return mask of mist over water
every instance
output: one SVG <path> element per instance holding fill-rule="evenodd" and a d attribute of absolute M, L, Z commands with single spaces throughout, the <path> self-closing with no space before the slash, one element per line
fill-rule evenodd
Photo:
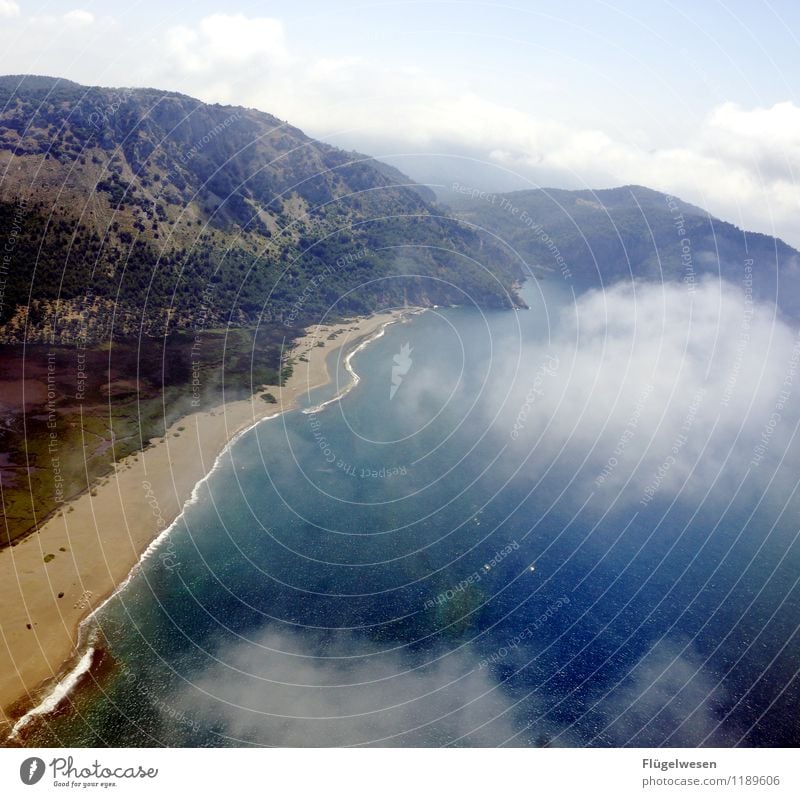
<path fill-rule="evenodd" d="M 696 285 L 622 285 L 578 298 L 556 280 L 527 284 L 528 311 L 433 310 L 396 326 L 352 359 L 361 381 L 346 397 L 318 412 L 294 412 L 261 424 L 234 445 L 164 544 L 96 618 L 116 667 L 75 694 L 72 709 L 39 725 L 32 740 L 44 745 L 127 745 L 788 745 L 797 744 L 798 572 L 798 333 L 736 287 L 713 280 Z M 315 396 L 315 405 L 342 387 L 336 383 Z M 347 378 L 339 361 L 337 382 Z"/>

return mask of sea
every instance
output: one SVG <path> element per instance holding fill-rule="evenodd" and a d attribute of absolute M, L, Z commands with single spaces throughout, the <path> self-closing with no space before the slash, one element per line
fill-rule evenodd
<path fill-rule="evenodd" d="M 181 516 L 125 584 L 86 624 L 83 635 L 96 664 L 72 680 L 54 711 L 33 717 L 22 730 L 27 745 L 124 746 L 786 746 L 799 741 L 798 532 L 797 472 L 788 465 L 794 451 L 789 408 L 755 466 L 753 449 L 769 418 L 772 394 L 752 411 L 752 440 L 732 422 L 743 417 L 730 396 L 755 396 L 735 353 L 693 338 L 683 348 L 713 365 L 686 378 L 658 359 L 663 340 L 631 341 L 626 318 L 600 318 L 560 280 L 529 280 L 522 291 L 530 309 L 432 308 L 393 324 L 346 362 L 345 350 L 330 354 L 331 384 L 313 393 L 300 409 L 260 422 L 226 449 Z"/>

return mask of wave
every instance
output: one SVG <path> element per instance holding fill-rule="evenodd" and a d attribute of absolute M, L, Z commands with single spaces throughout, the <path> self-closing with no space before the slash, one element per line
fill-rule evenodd
<path fill-rule="evenodd" d="M 222 465 L 222 460 L 242 437 L 260 424 L 279 417 L 285 410 L 259 419 L 237 432 L 226 444 L 214 461 L 208 472 L 196 483 L 178 515 L 145 549 L 127 575 L 102 602 L 95 607 L 79 624 L 79 640 L 76 650 L 85 649 L 74 668 L 68 671 L 61 680 L 57 681 L 43 699 L 18 720 L 11 731 L 10 738 L 18 737 L 20 731 L 34 719 L 53 712 L 69 694 L 92 665 L 96 651 L 97 627 L 93 625 L 94 617 L 129 585 L 145 563 L 165 541 L 184 516 L 188 509 L 199 501 L 201 488 Z M 421 308 L 387 321 L 377 332 L 367 338 L 345 357 L 344 365 L 352 380 L 348 386 L 333 398 L 313 408 L 302 410 L 303 414 L 310 414 L 340 400 L 361 381 L 351 364 L 352 358 L 370 344 L 384 335 L 386 327 L 397 322 L 403 322 L 406 315 L 418 315 L 425 310 Z"/>
<path fill-rule="evenodd" d="M 92 665 L 96 649 L 92 643 L 81 657 L 75 667 L 71 670 L 59 681 L 55 684 L 40 703 L 30 710 L 17 721 L 11 732 L 11 738 L 17 737 L 23 728 L 27 725 L 36 717 L 48 714 L 57 709 L 61 703 L 69 694 L 83 675 L 89 671 Z"/>
<path fill-rule="evenodd" d="M 238 432 L 229 440 L 214 461 L 208 472 L 196 483 L 178 515 L 158 536 L 151 541 L 127 575 L 102 602 L 95 607 L 79 624 L 79 639 L 76 650 L 86 648 L 74 668 L 70 670 L 52 687 L 43 700 L 21 717 L 14 726 L 10 734 L 11 739 L 17 737 L 22 729 L 38 716 L 43 716 L 54 711 L 78 683 L 81 677 L 90 669 L 96 652 L 97 628 L 93 624 L 94 617 L 129 585 L 145 563 L 163 543 L 182 519 L 188 509 L 199 501 L 201 488 L 220 467 L 224 456 L 230 453 L 231 449 L 240 438 L 261 423 L 279 417 L 283 412 L 277 412 L 271 415 L 261 418 Z"/>
<path fill-rule="evenodd" d="M 333 397 L 315 406 L 301 410 L 302 414 L 308 415 L 318 413 L 330 405 L 340 401 L 360 383 L 360 377 L 351 365 L 353 357 L 373 342 L 384 335 L 387 327 L 395 323 L 404 322 L 407 315 L 418 315 L 425 311 L 425 307 L 405 313 L 396 319 L 391 319 L 384 324 L 374 333 L 363 341 L 344 358 L 344 366 L 351 379 L 350 383 Z"/>

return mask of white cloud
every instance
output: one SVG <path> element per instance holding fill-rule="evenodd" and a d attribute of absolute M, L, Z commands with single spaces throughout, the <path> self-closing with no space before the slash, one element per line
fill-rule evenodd
<path fill-rule="evenodd" d="M 396 140 L 403 135 L 413 146 L 434 146 L 440 151 L 467 152 L 513 170 L 539 184 L 601 188 L 634 183 L 666 191 L 708 208 L 713 214 L 752 230 L 777 235 L 800 247 L 800 182 L 793 166 L 800 162 L 800 108 L 789 102 L 749 110 L 727 103 L 713 110 L 702 123 L 695 138 L 672 147 L 648 148 L 619 139 L 600 129 L 581 129 L 557 120 L 530 115 L 471 94 L 430 96 L 439 93 L 435 84 L 389 112 L 373 108 L 355 109 L 352 123 L 373 134 L 381 133 Z"/>
<path fill-rule="evenodd" d="M 604 291 L 585 294 L 563 317 L 548 346 L 516 347 L 499 340 L 495 349 L 511 351 L 496 382 L 504 392 L 487 411 L 487 420 L 508 440 L 538 364 L 554 353 L 559 359 L 559 369 L 542 380 L 513 447 L 532 476 L 551 464 L 572 472 L 584 465 L 579 480 L 601 500 L 628 502 L 646 509 L 654 500 L 669 500 L 679 495 L 691 501 L 715 484 L 718 489 L 737 484 L 749 469 L 749 484 L 765 486 L 772 478 L 773 489 L 791 487 L 800 462 L 800 449 L 794 436 L 800 417 L 797 394 L 800 371 L 800 338 L 790 326 L 775 318 L 773 306 L 749 302 L 740 287 L 708 278 L 691 293 L 682 284 L 618 284 Z M 516 373 L 520 362 L 526 363 L 525 377 Z M 493 419 L 501 401 L 505 405 L 498 421 Z M 505 393 L 509 384 L 515 385 L 508 398 Z"/>
<path fill-rule="evenodd" d="M 63 14 L 63 20 L 69 25 L 77 27 L 85 27 L 93 24 L 96 21 L 94 15 L 87 11 L 80 9 L 76 9 Z"/>
<path fill-rule="evenodd" d="M 173 27 L 166 33 L 166 54 L 174 67 L 190 75 L 216 73 L 220 70 L 240 68 L 249 63 L 257 62 L 267 66 L 288 66 L 290 62 L 282 22 L 271 18 L 248 18 L 241 14 L 231 15 L 215 14 L 202 19 L 196 27 L 182 26 Z M 230 76 L 235 80 L 237 76 L 235 72 Z"/>
<path fill-rule="evenodd" d="M 354 68 L 364 66 L 365 60 L 357 56 L 348 56 L 340 58 L 320 58 L 311 63 L 308 69 L 309 78 L 314 81 L 327 82 L 333 82 L 345 79 L 353 79 L 359 77 Z"/>
<path fill-rule="evenodd" d="M 755 158 L 759 164 L 766 164 L 775 160 L 779 174 L 785 174 L 787 166 L 800 163 L 800 109 L 791 102 L 781 102 L 769 108 L 758 108 L 748 111 L 733 103 L 725 103 L 714 110 L 710 115 L 704 132 L 710 149 L 746 165 Z"/>
<path fill-rule="evenodd" d="M 473 657 L 458 651 L 424 663 L 409 653 L 397 651 L 385 653 L 345 632 L 324 636 L 305 629 L 303 635 L 266 628 L 250 643 L 220 646 L 212 665 L 176 698 L 175 706 L 200 725 L 220 729 L 229 737 L 267 745 L 315 747 L 378 744 L 382 746 L 441 745 L 467 735 L 472 746 L 493 746 L 517 731 L 511 716 L 512 702 Z"/>
<path fill-rule="evenodd" d="M 716 707 L 729 697 L 715 675 L 703 667 L 701 658 L 687 642 L 682 646 L 665 637 L 644 654 L 626 679 L 598 704 L 603 717 L 599 725 L 598 739 L 618 747 L 629 746 L 645 747 L 662 745 L 688 747 L 706 744 L 729 746 L 736 742 L 738 734 L 730 721 L 720 726 L 721 714 Z"/>
<path fill-rule="evenodd" d="M 17 2 L 13 0 L 0 0 L 0 18 L 12 18 L 20 16 L 20 8 Z"/>

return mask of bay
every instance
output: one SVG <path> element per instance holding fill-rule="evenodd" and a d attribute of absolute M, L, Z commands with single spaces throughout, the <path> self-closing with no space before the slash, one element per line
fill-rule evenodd
<path fill-rule="evenodd" d="M 553 281 L 531 282 L 523 292 L 531 309 L 517 312 L 438 307 L 395 326 L 351 359 L 361 381 L 342 398 L 313 411 L 345 388 L 350 378 L 341 359 L 331 364 L 337 377 L 304 408 L 260 424 L 232 445 L 166 540 L 94 619 L 109 666 L 73 694 L 70 707 L 36 725 L 31 742 L 64 746 L 371 745 L 784 745 L 798 740 L 785 708 L 796 702 L 797 594 L 796 498 L 791 480 L 731 491 L 737 468 L 723 462 L 701 490 L 646 489 L 662 460 L 654 431 L 638 420 L 656 401 L 643 385 L 624 380 L 622 419 L 587 442 L 585 424 L 573 409 L 602 402 L 579 372 L 585 352 L 571 291 Z"/>

